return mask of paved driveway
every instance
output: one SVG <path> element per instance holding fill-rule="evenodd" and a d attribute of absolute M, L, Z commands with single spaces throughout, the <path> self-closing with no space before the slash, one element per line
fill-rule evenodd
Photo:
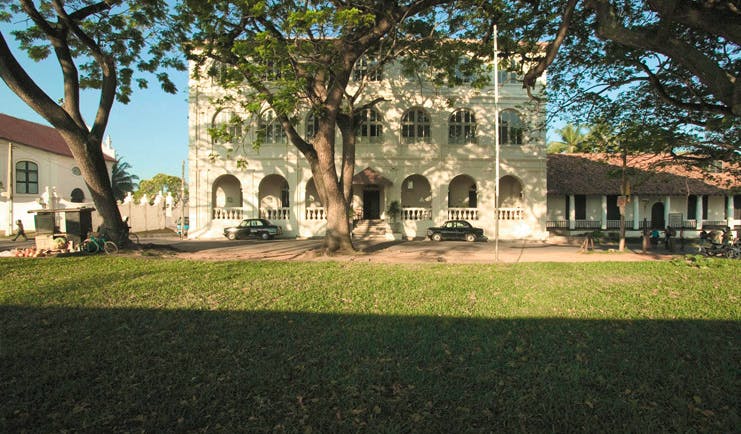
<path fill-rule="evenodd" d="M 323 241 L 318 239 L 303 240 L 287 239 L 279 239 L 267 241 L 255 240 L 179 240 L 175 238 L 145 238 L 141 242 L 172 247 L 178 257 L 189 259 L 224 260 L 239 259 L 262 260 L 341 260 L 390 263 L 414 263 L 421 262 L 436 263 L 494 263 L 496 256 L 494 241 L 470 243 L 461 241 L 434 242 L 426 240 L 402 241 L 356 241 L 357 254 L 333 257 L 329 258 L 319 254 Z M 642 254 L 637 246 L 622 253 L 612 250 L 608 247 L 599 247 L 593 252 L 581 253 L 578 246 L 542 243 L 499 242 L 499 261 L 505 263 L 528 262 L 581 262 L 604 261 L 643 261 L 668 259 L 672 256 L 663 250 L 652 251 L 647 254 Z"/>
<path fill-rule="evenodd" d="M 176 237 L 142 237 L 143 245 L 160 249 L 164 253 L 170 253 L 180 258 L 198 260 L 337 260 L 386 263 L 494 263 L 496 257 L 494 241 L 470 243 L 461 241 L 434 242 L 427 240 L 401 241 L 356 241 L 358 253 L 350 255 L 327 257 L 320 254 L 322 239 L 298 240 L 294 239 L 258 240 L 181 240 Z M 633 246 L 622 253 L 600 246 L 593 252 L 581 253 L 578 246 L 543 243 L 499 242 L 499 261 L 505 263 L 530 262 L 583 262 L 606 261 L 644 261 L 668 259 L 673 256 L 661 248 L 642 255 L 639 246 Z M 15 243 L 7 239 L 0 239 L 0 251 L 33 246 L 33 241 Z"/>

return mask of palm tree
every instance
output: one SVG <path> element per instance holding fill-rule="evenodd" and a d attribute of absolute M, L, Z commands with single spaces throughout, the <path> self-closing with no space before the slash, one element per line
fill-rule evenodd
<path fill-rule="evenodd" d="M 122 157 L 118 157 L 112 168 L 111 179 L 114 195 L 117 200 L 122 201 L 128 192 L 130 192 L 137 188 L 139 177 L 128 172 L 132 169 L 130 164 L 124 161 Z"/>
<path fill-rule="evenodd" d="M 551 142 L 548 147 L 548 153 L 560 153 L 565 152 L 569 153 L 585 151 L 584 146 L 588 138 L 588 137 L 582 130 L 582 126 L 569 123 L 562 128 L 556 131 L 560 135 L 562 140 L 560 141 Z"/>

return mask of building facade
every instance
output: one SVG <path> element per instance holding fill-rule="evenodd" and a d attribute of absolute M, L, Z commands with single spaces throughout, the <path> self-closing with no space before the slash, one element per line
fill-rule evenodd
<path fill-rule="evenodd" d="M 383 98 L 382 102 L 362 113 L 357 135 L 356 174 L 353 180 L 352 210 L 356 221 L 390 221 L 393 216 L 388 212 L 393 202 L 400 210 L 393 237 L 424 237 L 427 228 L 449 219 L 465 219 L 484 229 L 487 236 L 494 237 L 496 222 L 495 207 L 495 106 L 493 85 L 478 89 L 468 86 L 438 86 L 417 77 L 405 77 L 397 66 L 390 65 L 366 83 L 366 100 Z M 231 116 L 229 110 L 221 111 L 210 102 L 224 95 L 224 91 L 207 77 L 190 83 L 189 137 L 189 188 L 191 238 L 222 237 L 223 228 L 248 217 L 264 217 L 282 226 L 287 236 L 306 237 L 323 236 L 326 226 L 324 209 L 315 188 L 310 169 L 303 157 L 287 139 L 267 106 L 261 115 L 246 120 L 238 143 L 214 143 L 208 131 Z M 508 73 L 501 73 L 499 106 L 500 168 L 499 229 L 501 238 L 542 239 L 546 238 L 546 167 L 544 106 L 529 98 L 516 77 Z M 310 140 L 317 125 L 309 110 L 296 114 L 298 131 Z"/>
<path fill-rule="evenodd" d="M 82 206 L 93 206 L 91 196 L 78 167 L 66 143 L 54 128 L 6 115 L 0 114 L 0 202 L 0 232 L 7 235 L 15 232 L 15 221 L 21 219 L 26 230 L 34 231 L 35 227 L 34 216 L 28 211 L 46 208 L 76 208 Z M 109 142 L 103 146 L 109 174 L 115 161 L 115 152 Z"/>

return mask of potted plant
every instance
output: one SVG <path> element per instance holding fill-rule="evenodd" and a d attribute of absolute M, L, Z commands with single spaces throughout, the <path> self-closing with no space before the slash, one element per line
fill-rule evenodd
<path fill-rule="evenodd" d="M 401 232 L 401 226 L 398 218 L 401 213 L 401 206 L 399 200 L 395 200 L 390 202 L 387 208 L 387 214 L 391 222 L 391 227 L 393 232 L 397 233 Z"/>

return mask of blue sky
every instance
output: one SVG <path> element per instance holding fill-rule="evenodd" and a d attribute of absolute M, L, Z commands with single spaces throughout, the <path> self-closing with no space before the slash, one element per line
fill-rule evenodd
<path fill-rule="evenodd" d="M 110 136 L 117 155 L 122 156 L 132 167 L 131 173 L 138 175 L 142 179 L 148 179 L 159 173 L 180 176 L 182 161 L 187 160 L 188 134 L 187 72 L 172 71 L 171 78 L 178 87 L 178 94 L 168 94 L 161 90 L 156 80 L 150 80 L 150 88 L 145 90 L 135 90 L 130 103 L 125 105 L 117 101 L 113 106 L 106 134 Z M 62 97 L 62 80 L 59 66 L 54 57 L 39 63 L 29 60 L 25 53 L 17 49 L 14 38 L 9 32 L 10 25 L 2 23 L 0 27 L 15 56 L 38 85 L 42 87 L 52 99 L 57 100 Z M 31 109 L 0 80 L 0 112 L 16 117 L 48 125 L 48 123 Z M 83 93 L 81 107 L 85 119 L 91 122 L 97 107 L 98 92 L 93 91 Z"/>

